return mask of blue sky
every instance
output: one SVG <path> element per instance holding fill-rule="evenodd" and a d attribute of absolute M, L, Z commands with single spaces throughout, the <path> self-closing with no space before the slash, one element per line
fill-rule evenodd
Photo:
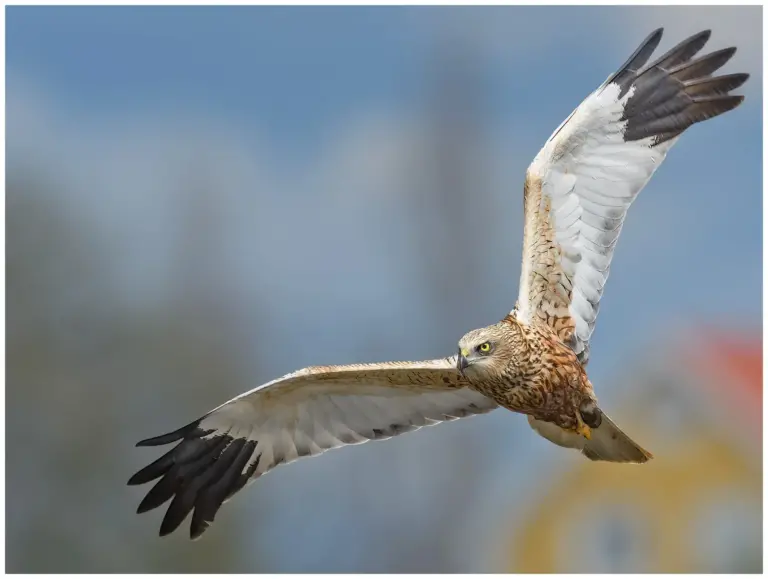
<path fill-rule="evenodd" d="M 517 290 L 522 229 L 522 181 L 526 166 L 559 123 L 659 25 L 666 29 L 660 52 L 705 27 L 714 29 L 707 51 L 736 44 L 740 51 L 723 72 L 751 72 L 742 108 L 694 128 L 681 139 L 631 210 L 618 246 L 592 347 L 591 376 L 608 401 L 620 387 L 606 386 L 636 352 L 678 327 L 710 322 L 758 328 L 761 320 L 762 148 L 762 8 L 645 7 L 641 8 L 329 8 L 7 7 L 6 12 L 7 172 L 30 167 L 56 177 L 55 194 L 110 256 L 113 303 L 129 312 L 168 298 L 180 229 L 179 216 L 188 201 L 188 185 L 203 180 L 215 193 L 214 206 L 219 223 L 212 251 L 217 286 L 246 321 L 262 315 L 279 347 L 271 351 L 269 367 L 252 368 L 255 384 L 308 364 L 399 358 L 429 358 L 449 354 L 464 331 L 498 320 L 512 307 Z M 468 284 L 460 305 L 438 315 L 429 309 L 435 300 L 418 275 L 423 266 L 414 249 L 435 243 L 434 257 L 450 260 L 455 248 L 440 222 L 439 195 L 432 197 L 434 211 L 416 213 L 411 203 L 422 190 L 430 109 L 435 109 L 434 55 L 441 42 L 470 56 L 473 82 L 477 82 L 477 136 L 464 152 L 477 156 L 468 239 L 481 279 Z M 258 484 L 302 493 L 302 474 L 311 473 L 333 497 L 316 524 L 336 516 L 332 508 L 357 490 L 332 488 L 336 468 L 370 469 L 395 450 L 344 451 L 310 466 L 295 465 Z M 534 440 L 523 421 L 495 414 L 451 431 L 483 438 L 493 428 L 496 459 L 535 448 L 550 458 L 560 451 Z M 388 442 L 415 461 L 449 441 L 450 433 L 424 433 L 410 443 Z M 430 502 L 430 485 L 455 468 L 447 464 L 413 484 L 402 504 Z M 323 542 L 306 554 L 305 565 L 333 557 L 333 547 Z M 503 459 L 494 476 L 526 477 Z M 224 389 L 199 402 L 203 411 L 231 393 Z M 243 357 L 265 343 L 253 335 L 243 346 Z M 356 540 L 353 523 L 337 544 Z M 400 510 L 381 529 L 398 529 Z M 371 479 L 368 492 L 388 492 Z"/>
<path fill-rule="evenodd" d="M 145 212 L 146 226 L 162 237 L 170 229 L 161 202 L 175 203 L 158 176 L 157 158 L 165 158 L 163 173 L 197 155 L 207 160 L 213 179 L 236 198 L 221 210 L 242 222 L 225 254 L 254 257 L 242 245 L 265 245 L 250 232 L 260 216 L 245 216 L 233 205 L 258 202 L 265 223 L 300 217 L 293 207 L 329 212 L 326 219 L 346 224 L 364 214 L 394 220 L 409 192 L 393 175 L 402 174 L 403 150 L 414 144 L 427 110 L 433 47 L 444 38 L 470 46 L 481 90 L 478 120 L 494 210 L 509 216 L 498 231 L 507 246 L 519 245 L 519 187 L 525 167 L 546 138 L 579 101 L 621 63 L 654 26 L 667 26 L 661 50 L 702 27 L 713 27 L 712 50 L 735 42 L 741 50 L 724 71 L 746 70 L 755 76 L 746 86 L 747 101 L 738 111 L 696 127 L 682 139 L 633 209 L 619 246 L 614 272 L 634 270 L 609 284 L 605 300 L 614 320 L 624 322 L 621 311 L 644 295 L 663 303 L 667 285 L 639 281 L 669 270 L 669 282 L 684 290 L 688 283 L 683 275 L 672 275 L 670 252 L 698 267 L 697 278 L 734 259 L 752 264 L 743 289 L 712 279 L 679 304 L 703 314 L 713 301 L 745 316 L 759 311 L 759 244 L 752 241 L 760 232 L 761 90 L 758 9 L 632 8 L 299 8 L 9 7 L 7 20 L 8 122 L 9 162 L 22 150 L 64 165 L 75 181 L 105 180 L 99 188 L 74 187 L 84 211 L 111 211 L 126 236 L 134 235 L 133 222 L 119 218 L 126 211 Z M 339 275 L 352 276 L 351 261 L 389 262 L 395 269 L 409 243 L 358 235 L 352 245 L 341 234 L 303 223 L 312 236 L 325 235 L 341 254 Z M 386 298 L 395 313 L 401 306 L 394 290 L 382 289 L 383 271 L 366 269 L 353 291 Z M 154 272 L 140 243 L 168 244 L 143 231 L 144 240 L 127 241 L 122 250 L 135 252 L 138 267 Z M 298 242 L 281 261 L 312 251 Z M 715 242 L 714 231 L 725 235 L 731 245 Z M 506 293 L 514 291 L 517 272 L 508 279 Z M 287 286 L 298 282 L 282 271 Z M 259 258 L 240 265 L 252 270 Z M 325 288 L 330 295 L 339 295 L 336 286 Z M 642 219 L 660 220 L 655 227 Z M 623 282 L 637 287 L 615 288 Z"/>
<path fill-rule="evenodd" d="M 397 34 L 407 15 L 399 11 L 379 19 L 368 9 L 357 10 L 323 9 L 193 7 L 180 10 L 172 8 L 80 8 L 11 9 L 8 23 L 8 69 L 39 75 L 55 86 L 60 96 L 83 106 L 109 110 L 183 107 L 225 117 L 240 124 L 256 124 L 274 140 L 283 135 L 293 148 L 343 112 L 361 101 L 395 102 L 400 63 L 407 62 L 406 45 L 397 41 Z"/>
<path fill-rule="evenodd" d="M 412 106 L 420 91 L 426 49 L 442 27 L 459 29 L 492 58 L 485 78 L 492 88 L 491 113 L 506 121 L 515 119 L 516 104 L 534 99 L 538 107 L 574 103 L 570 93 L 552 92 L 553 82 L 578 94 L 591 91 L 596 79 L 621 62 L 627 47 L 638 43 L 652 27 L 664 24 L 665 17 L 650 18 L 627 31 L 627 8 L 509 7 L 474 10 L 470 8 L 276 7 L 8 7 L 7 67 L 12 81 L 17 74 L 41 81 L 69 106 L 116 113 L 128 111 L 179 110 L 221 117 L 238 124 L 257 128 L 277 146 L 278 142 L 295 151 L 323 139 L 323 132 L 351 111 L 371 107 L 399 108 Z M 557 29 L 560 42 L 567 40 L 577 59 L 568 67 L 551 68 L 563 57 L 563 44 L 536 36 L 575 19 L 586 25 Z M 509 63 L 526 74 L 525 80 L 509 72 Z M 717 16 L 691 29 L 719 24 Z M 716 27 L 713 43 L 724 37 Z"/>

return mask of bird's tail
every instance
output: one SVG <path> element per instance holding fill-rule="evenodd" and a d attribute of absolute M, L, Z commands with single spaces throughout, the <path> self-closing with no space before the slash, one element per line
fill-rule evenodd
<path fill-rule="evenodd" d="M 636 443 L 617 426 L 606 414 L 602 412 L 599 426 L 591 428 L 591 438 L 586 441 L 582 450 L 583 454 L 591 460 L 630 463 L 644 463 L 653 458 L 652 454 L 644 449 Z"/>

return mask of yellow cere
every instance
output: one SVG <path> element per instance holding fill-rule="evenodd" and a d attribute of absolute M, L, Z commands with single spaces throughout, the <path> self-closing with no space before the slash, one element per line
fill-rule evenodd
<path fill-rule="evenodd" d="M 469 351 L 466 349 L 462 349 L 461 351 L 461 355 L 465 357 L 467 357 L 469 355 Z"/>

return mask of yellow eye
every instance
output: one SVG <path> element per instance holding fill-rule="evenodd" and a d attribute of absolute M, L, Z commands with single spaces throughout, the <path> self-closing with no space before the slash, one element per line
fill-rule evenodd
<path fill-rule="evenodd" d="M 481 344 L 478 348 L 480 352 L 487 353 L 491 350 L 491 346 L 489 342 L 484 342 L 486 343 Z"/>

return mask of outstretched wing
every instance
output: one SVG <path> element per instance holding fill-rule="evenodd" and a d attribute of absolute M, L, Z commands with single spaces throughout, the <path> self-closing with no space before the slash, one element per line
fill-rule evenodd
<path fill-rule="evenodd" d="M 735 48 L 723 49 L 692 60 L 708 40 L 711 31 L 704 31 L 689 38 L 643 69 L 663 34 L 661 28 L 652 33 L 621 68 L 611 76 L 577 108 L 553 134 L 528 168 L 524 190 L 525 229 L 520 291 L 515 313 L 518 318 L 528 322 L 539 320 L 549 325 L 575 352 L 584 365 L 588 360 L 589 346 L 612 257 L 628 208 L 663 160 L 667 152 L 683 131 L 693 124 L 716 116 L 732 109 L 742 102 L 743 97 L 727 94 L 747 81 L 747 73 L 711 77 L 735 52 Z"/>
<path fill-rule="evenodd" d="M 158 507 L 173 497 L 161 525 L 160 536 L 174 531 L 192 510 L 191 538 L 198 538 L 213 520 L 221 505 L 250 481 L 279 465 L 345 445 L 385 439 L 429 425 L 490 411 L 497 406 L 493 401 L 472 390 L 456 369 L 454 357 L 429 361 L 311 367 L 287 375 L 235 398 L 175 432 L 139 442 L 137 446 L 154 446 L 179 442 L 173 449 L 134 475 L 128 484 L 142 484 L 160 478 L 138 507 L 139 513 Z"/>

